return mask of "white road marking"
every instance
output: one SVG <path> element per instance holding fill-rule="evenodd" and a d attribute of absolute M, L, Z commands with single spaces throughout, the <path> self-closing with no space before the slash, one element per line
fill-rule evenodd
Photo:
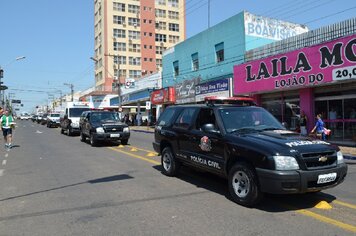
<path fill-rule="evenodd" d="M 34 127 L 34 125 L 31 125 L 31 127 Z"/>
<path fill-rule="evenodd" d="M 8 160 L 3 160 L 2 163 L 2 165 L 6 165 L 7 161 Z"/>
<path fill-rule="evenodd" d="M 8 153 L 6 153 L 5 156 L 6 159 L 8 157 Z"/>
<path fill-rule="evenodd" d="M 42 132 L 38 130 L 35 132 L 41 134 Z"/>
<path fill-rule="evenodd" d="M 0 169 L 0 176 L 3 176 L 4 170 L 5 169 Z"/>

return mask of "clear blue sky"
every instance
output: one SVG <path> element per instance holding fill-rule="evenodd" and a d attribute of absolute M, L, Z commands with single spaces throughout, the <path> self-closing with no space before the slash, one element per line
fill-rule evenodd
<path fill-rule="evenodd" d="M 75 90 L 83 90 L 94 85 L 94 63 L 89 59 L 94 53 L 94 0 L 0 0 L 0 65 L 5 69 L 3 82 L 9 87 L 5 94 L 14 93 L 15 99 L 22 99 L 24 106 L 21 110 L 30 111 L 37 105 L 46 104 L 49 92 L 58 98 L 59 94 L 55 89 L 59 89 L 66 93 L 70 92 L 69 88 L 62 83 L 73 83 Z M 261 0 L 249 1 L 227 0 L 210 0 L 210 25 L 214 25 L 244 10 L 252 13 L 298 23 L 307 23 L 309 29 L 313 29 L 354 17 L 356 17 L 356 0 Z M 187 18 L 187 37 L 190 37 L 206 29 L 208 25 L 208 0 L 186 0 Z M 26 56 L 25 60 L 13 61 L 17 56 Z M 345 10 L 345 12 L 332 16 L 331 15 Z M 39 91 L 21 91 L 19 90 L 34 90 Z"/>

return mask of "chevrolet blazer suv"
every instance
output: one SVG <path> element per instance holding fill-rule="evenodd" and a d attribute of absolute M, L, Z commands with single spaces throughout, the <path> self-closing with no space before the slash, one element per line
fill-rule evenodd
<path fill-rule="evenodd" d="M 338 147 L 322 140 L 316 140 L 285 129 L 276 118 L 263 108 L 252 105 L 216 104 L 209 104 L 181 105 L 171 106 L 165 109 L 161 115 L 155 127 L 153 147 L 161 156 L 162 173 L 168 176 L 175 176 L 182 165 L 187 165 L 228 178 L 228 186 L 231 197 L 236 203 L 246 206 L 253 206 L 261 200 L 263 193 L 282 194 L 288 194 L 316 192 L 333 187 L 343 182 L 347 173 L 347 166 L 344 162 L 343 156 Z"/>
<path fill-rule="evenodd" d="M 130 131 L 128 126 L 120 121 L 118 116 L 116 112 L 104 111 L 86 111 L 82 113 L 79 123 L 80 137 L 82 142 L 86 141 L 86 138 L 89 138 L 91 146 L 97 146 L 100 141 L 116 141 L 120 140 L 121 144 L 127 145 L 130 135 Z"/>

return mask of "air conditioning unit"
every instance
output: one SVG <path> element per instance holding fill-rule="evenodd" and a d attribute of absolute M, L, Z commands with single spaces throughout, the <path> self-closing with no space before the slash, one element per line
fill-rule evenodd
<path fill-rule="evenodd" d="M 126 27 L 126 23 L 123 23 L 122 26 L 125 27 Z"/>
<path fill-rule="evenodd" d="M 132 43 L 132 39 L 129 39 L 129 43 Z"/>

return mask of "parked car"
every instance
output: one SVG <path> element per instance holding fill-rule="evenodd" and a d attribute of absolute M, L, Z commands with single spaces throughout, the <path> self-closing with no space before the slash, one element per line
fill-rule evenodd
<path fill-rule="evenodd" d="M 37 118 L 37 115 L 32 115 L 31 118 L 32 122 L 36 122 Z"/>
<path fill-rule="evenodd" d="M 60 125 L 60 113 L 50 113 L 49 115 L 48 113 L 47 120 L 47 127 L 51 128 L 52 127 L 59 127 Z"/>
<path fill-rule="evenodd" d="M 173 176 L 177 174 L 182 164 L 189 165 L 227 178 L 229 192 L 235 202 L 245 206 L 253 206 L 261 200 L 263 193 L 284 194 L 314 192 L 333 187 L 343 182 L 347 173 L 347 166 L 344 162 L 342 153 L 338 147 L 322 140 L 316 140 L 285 129 L 277 119 L 262 107 L 252 106 L 217 104 L 209 103 L 202 105 L 169 106 L 161 115 L 155 128 L 155 139 L 153 145 L 155 151 L 161 154 L 162 173 L 168 176 Z"/>
<path fill-rule="evenodd" d="M 123 145 L 127 145 L 130 135 L 130 131 L 128 125 L 120 121 L 118 116 L 116 112 L 104 111 L 86 111 L 81 115 L 79 124 L 81 141 L 85 141 L 87 137 L 90 139 L 90 144 L 95 147 L 99 141 L 115 141 L 120 140 Z"/>
<path fill-rule="evenodd" d="M 90 110 L 89 106 L 87 103 L 79 102 L 68 102 L 65 109 L 60 115 L 60 120 L 61 134 L 63 134 L 66 132 L 68 136 L 70 136 L 74 134 L 79 134 L 79 121 L 81 114 L 85 111 L 86 111 Z"/>
<path fill-rule="evenodd" d="M 43 113 L 42 118 L 40 122 L 41 125 L 46 125 L 47 123 L 47 118 L 48 114 L 44 114 Z"/>
<path fill-rule="evenodd" d="M 36 121 L 39 125 L 41 123 L 43 118 L 43 114 L 38 114 L 36 118 Z"/>
<path fill-rule="evenodd" d="M 29 114 L 27 113 L 21 113 L 19 118 L 21 119 L 19 120 L 29 120 L 31 118 Z"/>

